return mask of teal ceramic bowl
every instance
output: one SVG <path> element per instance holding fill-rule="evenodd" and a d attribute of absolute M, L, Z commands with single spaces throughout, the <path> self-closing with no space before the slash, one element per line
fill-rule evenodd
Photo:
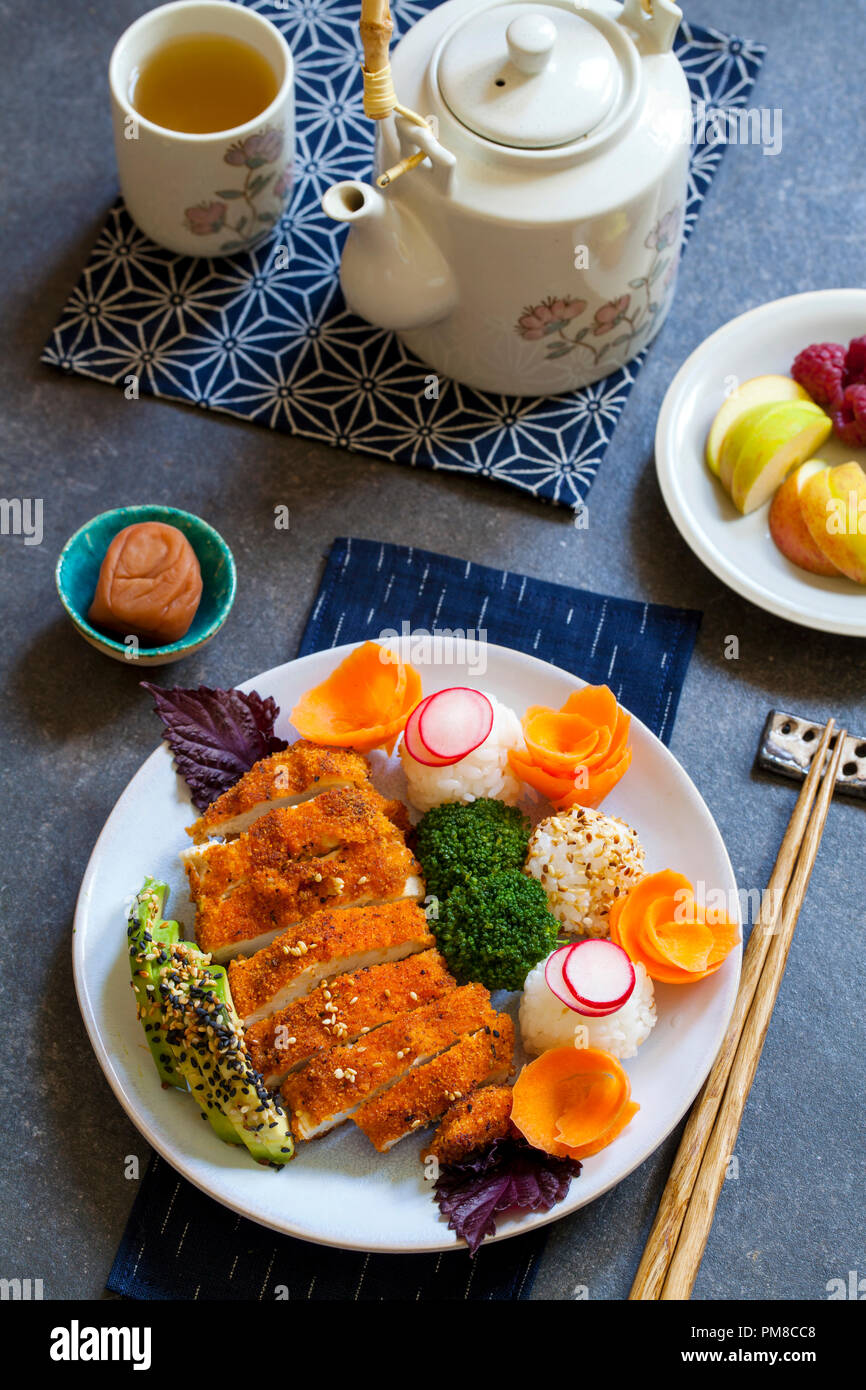
<path fill-rule="evenodd" d="M 236 568 L 231 550 L 219 533 L 199 517 L 182 510 L 160 505 L 135 505 L 114 509 L 98 515 L 82 527 L 68 540 L 60 554 L 55 573 L 57 588 L 62 603 L 75 628 L 89 644 L 113 659 L 133 662 L 140 667 L 170 664 L 196 652 L 212 639 L 225 623 L 233 604 L 236 590 Z M 92 626 L 86 618 L 95 593 L 100 568 L 111 541 L 123 527 L 146 521 L 161 521 L 176 527 L 188 538 L 199 561 L 203 586 L 201 601 L 190 629 L 180 641 L 160 647 L 140 647 L 134 659 L 125 643 Z"/>

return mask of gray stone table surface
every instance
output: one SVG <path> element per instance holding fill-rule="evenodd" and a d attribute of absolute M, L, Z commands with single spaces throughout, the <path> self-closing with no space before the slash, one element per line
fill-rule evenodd
<path fill-rule="evenodd" d="M 702 609 L 704 620 L 671 744 L 716 815 L 742 886 L 764 886 L 792 806 L 793 788 L 752 770 L 758 735 L 768 706 L 788 707 L 822 719 L 832 713 L 866 734 L 863 643 L 794 628 L 741 600 L 716 581 L 681 541 L 661 501 L 652 463 L 653 428 L 664 390 L 689 351 L 728 318 L 766 300 L 811 288 L 865 284 L 862 72 L 866 4 L 801 0 L 689 0 L 688 17 L 767 42 L 770 51 L 752 101 L 784 112 L 783 153 L 765 159 L 757 148 L 728 149 L 686 254 L 674 310 L 641 373 L 591 495 L 589 531 L 574 531 L 568 515 L 482 481 L 418 472 L 150 399 L 130 403 L 108 386 L 59 376 L 37 359 L 116 189 L 104 77 L 114 37 L 146 6 L 139 0 L 2 2 L 3 138 L 2 495 L 44 498 L 44 542 L 36 547 L 2 536 L 3 792 L 3 1035 L 5 1048 L 0 1275 L 43 1278 L 46 1297 L 99 1297 L 134 1194 L 123 1159 L 148 1150 L 103 1080 L 78 1015 L 70 968 L 70 931 L 77 889 L 95 839 L 118 794 L 157 741 L 155 722 L 134 670 L 104 659 L 81 643 L 61 612 L 53 587 L 54 558 L 69 533 L 95 513 L 121 503 L 164 500 L 209 517 L 234 547 L 240 578 L 236 609 L 221 637 L 175 673 L 185 683 L 230 684 L 292 657 L 333 536 L 344 533 L 409 543 L 610 593 Z M 830 1279 L 866 1269 L 863 1239 L 863 1058 L 864 808 L 842 800 L 835 804 L 737 1146 L 739 1177 L 724 1189 L 694 1295 L 700 1299 L 823 1299 Z M 676 1145 L 673 1135 L 654 1157 L 596 1204 L 553 1226 L 533 1297 L 566 1300 L 583 1284 L 593 1299 L 625 1297 Z M 275 541 L 273 507 L 291 506 L 292 532 Z M 725 660 L 725 638 L 739 637 L 739 659 Z"/>

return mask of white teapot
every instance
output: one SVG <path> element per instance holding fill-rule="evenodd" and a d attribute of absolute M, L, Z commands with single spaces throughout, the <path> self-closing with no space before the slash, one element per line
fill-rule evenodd
<path fill-rule="evenodd" d="M 538 395 L 571 391 L 599 379 L 629 360 L 654 337 L 669 310 L 675 283 L 687 187 L 691 106 L 685 75 L 671 48 L 682 13 L 671 0 L 629 0 L 622 6 L 606 0 L 447 0 L 414 25 L 393 51 L 390 73 L 402 107 L 425 114 L 426 124 L 392 113 L 377 123 L 376 172 L 411 165 L 382 191 L 355 179 L 330 187 L 321 204 L 330 216 L 351 226 L 341 262 L 341 282 L 348 307 L 378 327 L 395 330 L 402 343 L 437 373 L 489 392 Z"/>

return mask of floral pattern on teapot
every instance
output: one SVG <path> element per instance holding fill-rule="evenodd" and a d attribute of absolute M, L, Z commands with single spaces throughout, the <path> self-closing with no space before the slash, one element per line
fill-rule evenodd
<path fill-rule="evenodd" d="M 676 276 L 681 225 L 681 207 L 677 203 L 661 217 L 645 238 L 644 246 L 655 253 L 647 273 L 628 282 L 629 294 L 625 292 L 597 308 L 591 321 L 578 327 L 577 323 L 586 313 L 588 302 L 578 298 L 550 296 L 537 304 L 525 307 L 515 326 L 518 335 L 530 342 L 546 340 L 545 357 L 549 360 L 561 358 L 579 348 L 589 353 L 594 363 L 599 363 L 614 349 L 630 348 L 635 339 L 650 332 L 663 308 Z M 623 331 L 613 338 L 606 337 L 622 326 Z M 608 338 L 603 344 L 592 340 Z M 673 254 L 665 254 L 673 247 Z"/>

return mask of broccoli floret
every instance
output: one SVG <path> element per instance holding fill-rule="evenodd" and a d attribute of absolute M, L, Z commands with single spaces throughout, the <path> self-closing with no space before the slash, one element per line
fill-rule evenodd
<path fill-rule="evenodd" d="M 539 882 L 517 870 L 510 869 L 456 886 L 441 906 L 438 920 L 431 923 L 435 932 L 438 946 L 450 968 L 461 981 L 477 981 L 492 989 L 518 990 L 522 988 L 529 970 L 555 948 L 559 925 L 548 909 L 546 894 Z"/>
<path fill-rule="evenodd" d="M 424 870 L 428 892 L 442 900 L 458 885 L 486 877 L 501 870 L 522 868 L 526 857 L 530 833 L 529 819 L 518 809 L 495 799 L 480 799 L 468 804 L 448 803 L 434 807 L 423 816 L 417 828 L 416 852 Z"/>

